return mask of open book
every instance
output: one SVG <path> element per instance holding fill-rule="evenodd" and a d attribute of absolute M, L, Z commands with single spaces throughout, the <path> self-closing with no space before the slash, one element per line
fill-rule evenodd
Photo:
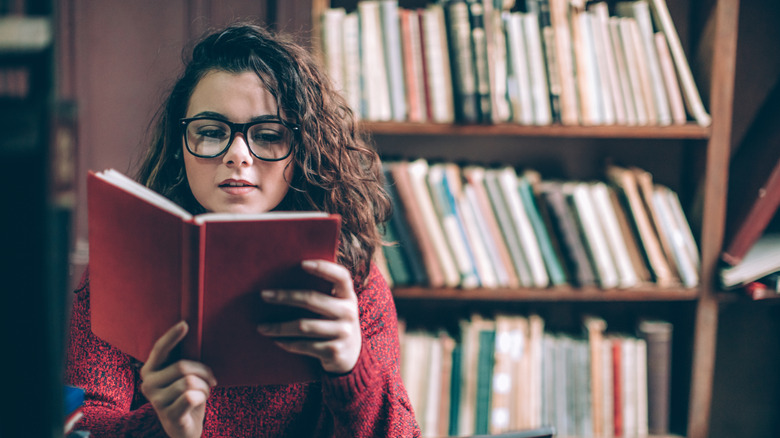
<path fill-rule="evenodd" d="M 311 289 L 329 293 L 333 285 L 302 270 L 301 261 L 307 259 L 335 260 L 340 230 L 340 216 L 316 212 L 275 212 L 253 215 L 207 213 L 193 216 L 169 200 L 114 170 L 88 174 L 88 203 L 92 329 L 97 336 L 137 359 L 145 362 L 155 341 L 179 320 L 186 320 L 191 328 L 180 346 L 180 357 L 201 361 L 211 367 L 220 385 L 281 384 L 318 379 L 319 363 L 312 358 L 286 352 L 256 330 L 258 322 L 296 319 L 307 313 L 302 309 L 265 303 L 259 293 L 265 289 Z"/>

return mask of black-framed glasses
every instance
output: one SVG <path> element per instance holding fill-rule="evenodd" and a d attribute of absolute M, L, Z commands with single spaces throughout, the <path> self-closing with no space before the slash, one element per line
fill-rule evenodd
<path fill-rule="evenodd" d="M 212 158 L 217 157 L 225 153 L 232 143 L 236 133 L 242 133 L 252 155 L 261 160 L 268 161 L 279 161 L 288 157 L 291 152 L 299 126 L 285 121 L 276 119 L 262 120 L 246 123 L 234 123 L 221 119 L 206 117 L 181 118 L 180 122 L 186 148 L 192 155 L 202 158 Z"/>

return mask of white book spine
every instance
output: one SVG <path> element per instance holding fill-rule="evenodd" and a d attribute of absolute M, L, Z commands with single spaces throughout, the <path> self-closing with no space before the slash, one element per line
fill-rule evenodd
<path fill-rule="evenodd" d="M 483 236 L 480 232 L 478 223 L 472 208 L 464 190 L 464 196 L 456 200 L 459 213 L 462 218 L 465 232 L 474 256 L 474 260 L 478 275 L 480 286 L 487 288 L 494 288 L 498 286 L 498 282 L 491 258 L 486 247 Z"/>
<path fill-rule="evenodd" d="M 631 89 L 631 95 L 633 100 L 637 123 L 639 125 L 647 125 L 650 121 L 648 114 L 644 94 L 640 77 L 640 69 L 635 48 L 633 33 L 631 27 L 634 20 L 630 18 L 619 18 L 620 38 L 622 42 L 623 51 L 626 61 L 626 66 Z"/>
<path fill-rule="evenodd" d="M 518 176 L 513 168 L 505 167 L 498 174 L 498 181 L 501 187 L 518 234 L 522 249 L 531 272 L 534 287 L 543 288 L 549 286 L 549 279 L 539 245 L 535 234 L 522 202 L 518 189 Z"/>
<path fill-rule="evenodd" d="M 619 279 L 614 263 L 610 254 L 609 249 L 593 204 L 588 183 L 580 182 L 582 183 L 571 183 L 571 194 L 577 215 L 580 220 L 583 230 L 583 234 L 589 248 L 594 261 L 595 268 L 598 273 L 598 281 L 600 286 L 605 289 L 616 288 L 619 283 Z M 564 185 L 566 191 L 568 185 Z"/>
<path fill-rule="evenodd" d="M 542 46 L 541 33 L 539 26 L 539 19 L 538 14 L 529 12 L 521 14 L 523 18 L 523 28 L 527 45 L 528 64 L 530 76 L 532 98 L 534 113 L 534 123 L 537 125 L 548 125 L 552 123 L 552 116 L 551 112 L 544 55 Z"/>
<path fill-rule="evenodd" d="M 599 74 L 598 75 L 599 85 L 603 100 L 603 124 L 610 125 L 617 123 L 624 124 L 624 113 L 619 119 L 614 96 L 617 83 L 612 81 L 612 77 L 617 78 L 616 72 L 613 72 L 614 68 L 614 63 L 606 35 L 606 20 L 599 16 L 596 12 L 589 9 L 588 14 L 590 18 L 591 29 Z"/>
<path fill-rule="evenodd" d="M 445 25 L 443 9 L 440 4 L 430 4 L 422 11 L 423 17 L 423 29 L 425 45 L 424 51 L 428 80 L 429 93 L 431 104 L 433 121 L 439 123 L 454 123 L 454 115 L 453 92 L 448 48 L 445 33 Z"/>
<path fill-rule="evenodd" d="M 620 19 L 616 17 L 609 17 L 607 21 L 607 29 L 609 32 L 610 41 L 615 60 L 618 77 L 618 83 L 622 100 L 622 107 L 625 111 L 625 124 L 629 126 L 633 126 L 638 124 L 635 102 L 633 96 L 633 90 L 628 71 L 628 66 L 622 42 L 620 26 Z"/>
<path fill-rule="evenodd" d="M 505 13 L 503 17 L 507 30 L 507 44 L 509 56 L 509 74 L 507 87 L 510 100 L 512 105 L 513 121 L 523 125 L 532 125 L 534 121 L 533 101 L 531 94 L 531 86 L 528 62 L 527 45 L 525 39 L 525 33 L 523 29 L 523 19 L 520 13 Z"/>
<path fill-rule="evenodd" d="M 382 24 L 382 30 L 384 39 L 385 59 L 385 64 L 387 68 L 392 115 L 393 121 L 404 121 L 407 117 L 407 111 L 405 94 L 403 63 L 401 47 L 400 26 L 398 11 L 398 0 L 382 0 L 380 3 L 380 13 Z"/>
<path fill-rule="evenodd" d="M 361 62 L 361 73 L 363 81 L 363 99 L 366 109 L 366 119 L 373 121 L 387 121 L 391 119 L 391 110 L 390 97 L 382 34 L 379 4 L 377 1 L 360 1 L 358 5 L 358 13 L 360 20 Z"/>
<path fill-rule="evenodd" d="M 507 270 L 509 268 L 502 263 L 496 244 L 491 235 L 488 231 L 485 225 L 477 227 L 481 234 L 481 239 L 484 244 L 492 263 L 492 266 L 495 273 L 498 286 L 507 286 L 510 282 Z M 468 201 L 465 205 L 469 206 L 478 224 L 486 224 L 487 220 L 485 218 L 476 194 L 475 189 L 469 184 L 464 185 L 464 192 L 465 196 Z"/>
<path fill-rule="evenodd" d="M 638 276 L 633 268 L 626 244 L 620 229 L 613 205 L 610 200 L 608 190 L 606 184 L 602 182 L 597 182 L 590 185 L 591 193 L 596 208 L 600 213 L 601 223 L 608 246 L 613 256 L 620 280 L 619 287 L 626 288 L 636 286 L 639 282 Z"/>
<path fill-rule="evenodd" d="M 359 19 L 357 12 L 350 12 L 344 17 L 343 24 L 343 45 L 344 67 L 343 77 L 344 77 L 343 89 L 344 95 L 348 103 L 356 117 L 361 118 L 364 116 L 362 104 L 361 58 L 360 51 L 360 42 Z"/>
<path fill-rule="evenodd" d="M 343 23 L 346 12 L 344 8 L 333 8 L 324 10 L 322 18 L 322 48 L 326 69 L 336 90 L 343 90 L 344 76 L 344 68 L 343 37 L 344 26 Z"/>

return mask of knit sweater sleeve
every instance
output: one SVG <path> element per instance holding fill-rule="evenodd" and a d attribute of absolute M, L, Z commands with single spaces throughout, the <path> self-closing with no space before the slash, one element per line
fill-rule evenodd
<path fill-rule="evenodd" d="M 372 267 L 367 284 L 357 290 L 363 343 L 361 352 L 357 363 L 351 372 L 344 375 L 328 375 L 323 382 L 323 395 L 325 403 L 333 414 L 335 437 L 418 437 L 420 433 L 409 399 L 400 376 L 398 326 L 396 310 L 389 287 L 377 267 Z"/>
<path fill-rule="evenodd" d="M 95 336 L 91 331 L 89 295 L 89 275 L 87 269 L 83 276 L 74 299 L 66 349 L 67 361 L 65 380 L 68 384 L 85 389 L 84 416 L 76 428 L 90 431 L 90 436 L 97 438 L 104 437 L 151 437 L 166 436 L 151 405 L 147 403 L 136 389 L 140 383 L 139 372 L 139 363 Z"/>

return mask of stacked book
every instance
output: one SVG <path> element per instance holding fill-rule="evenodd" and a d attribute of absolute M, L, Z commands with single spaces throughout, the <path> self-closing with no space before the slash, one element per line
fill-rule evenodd
<path fill-rule="evenodd" d="M 517 171 L 509 166 L 495 168 L 418 159 L 413 161 L 389 161 L 384 163 L 386 187 L 393 201 L 395 213 L 384 229 L 387 243 L 382 250 L 389 278 L 395 286 L 420 285 L 430 287 L 491 288 L 535 288 L 568 287 L 611 289 L 629 289 L 652 284 L 659 288 L 696 287 L 699 281 L 699 251 L 676 193 L 667 187 L 654 182 L 651 173 L 641 169 L 610 165 L 607 171 L 608 181 L 573 181 L 545 180 L 534 170 Z"/>
<path fill-rule="evenodd" d="M 359 117 L 369 121 L 398 121 L 437 123 L 515 123 L 525 125 L 649 125 L 660 126 L 685 124 L 690 119 L 705 127 L 712 121 L 703 104 L 665 0 L 619 1 L 611 12 L 607 3 L 569 0 L 441 0 L 419 8 L 400 8 L 397 0 L 361 0 L 354 11 L 330 7 L 321 16 L 322 58 L 331 78 Z"/>
<path fill-rule="evenodd" d="M 487 318 L 476 314 L 461 321 L 457 333 L 419 329 L 407 329 L 401 336 L 401 373 L 424 436 L 457 436 L 494 434 L 553 426 L 558 435 L 586 437 L 663 435 L 669 433 L 670 369 L 672 324 L 664 321 L 640 320 L 634 333 L 610 332 L 603 318 L 584 316 L 582 333 L 554 333 L 545 328 L 545 320 L 538 315 L 520 315 L 500 314 Z"/>

